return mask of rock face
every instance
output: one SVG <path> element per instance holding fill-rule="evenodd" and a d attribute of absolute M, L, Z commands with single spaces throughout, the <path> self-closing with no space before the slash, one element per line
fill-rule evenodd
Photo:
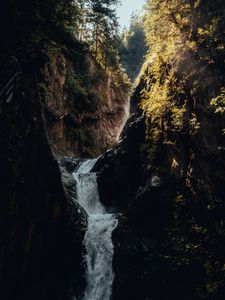
<path fill-rule="evenodd" d="M 187 38 L 186 33 L 181 30 L 173 36 L 176 20 L 170 19 L 163 23 L 173 28 L 167 40 L 163 34 L 163 47 L 155 49 L 162 49 L 157 53 L 153 53 L 153 59 L 148 61 L 142 77 L 131 101 L 133 112 L 140 103 L 145 111 L 144 117 L 140 118 L 143 112 L 139 109 L 134 120 L 130 120 L 124 134 L 126 138 L 118 145 L 109 151 L 99 162 L 99 181 L 102 200 L 113 210 L 120 211 L 123 215 L 114 234 L 115 253 L 114 262 L 115 275 L 113 299 L 147 299 L 156 300 L 181 299 L 190 300 L 194 299 L 223 300 L 225 292 L 224 252 L 225 248 L 224 186 L 225 182 L 224 148 L 224 130 L 225 126 L 224 109 L 224 68 L 221 64 L 225 56 L 224 48 L 216 47 L 217 38 L 211 46 L 206 36 L 194 40 L 196 47 L 192 48 L 182 44 L 180 51 L 171 53 L 170 40 L 181 36 Z M 221 11 L 216 11 L 214 7 L 222 2 L 215 1 L 210 5 L 198 2 L 197 11 L 201 26 L 211 24 L 211 15 L 220 14 L 220 22 L 216 23 L 214 31 L 221 33 L 224 15 L 221 18 Z M 169 1 L 152 1 L 156 5 L 155 16 L 159 23 L 158 6 L 167 3 L 163 8 L 171 9 Z M 167 55 L 164 62 L 162 50 Z M 161 13 L 162 18 L 168 15 Z"/>
<path fill-rule="evenodd" d="M 100 172 L 99 181 L 101 200 L 105 206 L 114 207 L 121 210 L 126 209 L 128 204 L 141 184 L 143 178 L 142 173 L 140 147 L 141 141 L 144 141 L 144 130 L 145 126 L 143 117 L 136 118 L 133 114 L 129 119 L 127 124 L 121 136 L 121 138 L 118 144 L 107 151 L 99 160 L 96 165 L 97 171 Z M 134 176 L 127 176 L 135 171 Z"/>
<path fill-rule="evenodd" d="M 83 262 L 83 240 L 86 227 L 86 215 L 75 202 L 76 192 L 76 186 L 68 170 L 75 162 L 60 159 L 60 169 L 56 157 L 64 155 L 83 156 L 96 156 L 103 152 L 106 147 L 115 143 L 127 117 L 128 102 L 126 94 L 128 87 L 124 84 L 119 85 L 120 75 L 107 76 L 82 48 L 77 50 L 82 57 L 77 64 L 73 62 L 68 53 L 63 54 L 51 49 L 50 55 L 44 48 L 32 56 L 20 61 L 22 73 L 18 79 L 12 103 L 0 103 L 0 141 L 1 145 L 0 176 L 1 193 L 0 202 L 1 211 L 0 216 L 1 225 L 0 240 L 0 299 L 58 299 L 69 300 L 83 291 L 85 282 L 84 278 L 85 272 Z M 4 83 L 4 73 L 2 69 L 1 78 Z"/>
<path fill-rule="evenodd" d="M 176 54 L 176 60 L 163 62 L 159 74 L 155 75 L 155 65 L 148 64 L 132 99 L 133 112 L 143 97 L 143 89 L 148 96 L 148 104 L 152 110 L 146 110 L 146 115 L 138 125 L 132 120 L 125 131 L 126 138 L 117 146 L 110 150 L 99 163 L 99 180 L 102 199 L 113 210 L 120 210 L 123 215 L 114 234 L 115 253 L 114 262 L 115 278 L 113 299 L 150 299 L 154 300 L 183 299 L 197 299 L 223 300 L 225 292 L 224 254 L 225 248 L 224 231 L 225 233 L 224 174 L 224 139 L 223 132 L 225 127 L 223 107 L 224 91 L 224 68 L 220 65 L 224 58 L 224 50 L 207 48 L 207 40 L 198 44 L 198 50 L 193 51 L 182 46 L 182 52 Z M 163 94 L 156 99 L 156 81 L 159 86 L 159 92 L 168 86 L 168 102 L 162 103 Z M 140 119 L 140 110 L 134 118 Z M 165 75 L 165 65 L 170 76 Z M 169 72 L 172 65 L 173 69 L 172 76 Z M 161 106 L 163 113 L 156 109 Z M 210 19 L 205 15 L 204 22 Z M 156 76 L 160 78 L 158 84 Z"/>
<path fill-rule="evenodd" d="M 211 159 L 207 158 L 213 147 L 213 142 L 208 149 L 203 143 L 197 146 L 198 139 L 206 140 L 207 139 L 216 141 L 214 130 L 203 130 L 197 139 L 191 140 L 184 136 L 177 137 L 177 145 L 176 150 L 167 145 L 163 144 L 163 140 L 158 144 L 157 155 L 154 160 L 154 165 L 150 165 L 145 155 L 146 141 L 144 137 L 146 130 L 144 118 L 136 116 L 136 121 L 130 120 L 122 140 L 118 145 L 107 152 L 98 163 L 97 169 L 100 173 L 99 180 L 101 199 L 112 211 L 120 211 L 122 215 L 117 228 L 114 233 L 114 242 L 115 248 L 114 265 L 115 275 L 113 299 L 185 299 L 202 299 L 203 295 L 207 299 L 223 299 L 224 287 L 222 283 L 224 279 L 223 266 L 224 238 L 223 234 L 224 210 L 223 195 L 224 178 L 223 174 L 224 170 L 222 157 L 215 151 Z M 214 282 L 219 284 L 214 287 L 213 294 L 209 287 Z M 221 141 L 219 137 L 215 149 L 221 147 Z M 210 164 L 212 158 L 214 163 Z"/>
<path fill-rule="evenodd" d="M 52 155 L 48 142 L 41 110 L 35 76 L 24 65 L 24 73 L 20 80 L 20 86 L 11 104 L 4 105 L 0 117 L 1 166 L 0 171 L 1 198 L 0 203 L 1 210 L 0 215 L 1 224 L 0 245 L 0 299 L 70 299 L 69 289 L 77 291 L 82 288 L 83 282 L 82 251 L 83 229 L 82 221 L 71 201 L 65 194 L 61 181 L 59 167 Z"/>
<path fill-rule="evenodd" d="M 123 79 L 117 74 L 107 75 L 88 53 L 82 56 L 83 61 L 80 67 L 86 70 L 86 73 L 81 80 L 77 68 L 77 63 L 65 58 L 63 54 L 60 55 L 53 52 L 44 67 L 42 73 L 39 85 L 40 91 L 45 109 L 45 116 L 47 124 L 47 129 L 50 145 L 55 155 L 71 155 L 79 157 L 95 157 L 101 154 L 108 148 L 117 142 L 120 133 L 128 117 L 129 110 L 128 89 L 128 85 L 123 84 Z"/>
<path fill-rule="evenodd" d="M 122 135 L 120 143 L 111 149 L 101 158 L 95 168 L 99 173 L 99 184 L 101 201 L 113 211 L 119 211 L 121 215 L 118 228 L 114 231 L 114 244 L 115 248 L 114 265 L 115 275 L 113 299 L 124 299 L 127 297 L 131 299 L 149 299 L 146 297 L 155 296 L 154 289 L 162 284 L 159 280 L 160 272 L 159 268 L 161 263 L 157 252 L 165 235 L 164 231 L 171 215 L 171 205 L 169 202 L 170 197 L 175 197 L 175 183 L 170 173 L 166 168 L 156 173 L 152 173 L 147 166 L 143 155 L 142 148 L 145 143 L 145 134 L 146 128 L 144 115 L 135 114 L 130 117 Z M 152 276 L 152 289 L 149 285 L 149 281 Z M 167 162 L 162 163 L 166 166 Z"/>

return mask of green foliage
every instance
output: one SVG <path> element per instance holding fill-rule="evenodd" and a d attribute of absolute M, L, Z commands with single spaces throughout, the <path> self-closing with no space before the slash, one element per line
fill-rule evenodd
<path fill-rule="evenodd" d="M 88 90 L 88 99 L 89 107 L 89 111 L 93 112 L 97 110 L 99 106 L 103 104 L 104 100 L 102 96 L 99 92 L 92 88 Z"/>
<path fill-rule="evenodd" d="M 72 0 L 66 0 L 62 1 L 58 0 L 50 0 L 42 1 L 44 0 L 30 1 L 26 0 L 22 1 L 14 1 L 16 0 L 8 1 L 4 0 L 4 17 L 1 19 L 4 23 L 4 27 L 8 29 L 4 32 L 5 41 L 4 46 L 6 49 L 11 46 L 20 47 L 32 43 L 37 43 L 44 40 L 54 40 L 58 42 L 63 42 L 67 35 L 71 35 L 69 29 L 72 26 L 76 28 L 77 24 L 76 18 L 78 13 L 77 7 Z"/>
<path fill-rule="evenodd" d="M 199 71 L 199 66 L 204 64 L 202 71 L 214 64 L 222 64 L 224 61 L 224 33 L 222 29 L 225 23 L 223 11 L 225 4 L 218 0 L 214 2 L 210 1 L 206 3 L 202 1 L 182 0 L 153 0 L 148 2 L 147 12 L 145 18 L 145 23 L 146 37 L 149 50 L 141 75 L 145 82 L 145 86 L 142 92 L 141 100 L 141 107 L 145 112 L 150 124 L 154 127 L 160 128 L 162 132 L 166 130 L 185 133 L 195 134 L 200 130 L 201 126 L 195 111 L 196 100 L 200 97 L 205 97 L 210 105 L 210 103 L 211 96 L 206 95 L 200 94 L 200 88 L 204 78 L 203 72 L 196 77 Z M 224 90 L 222 90 L 220 96 L 212 100 L 211 104 L 214 108 L 216 113 L 224 114 Z M 206 87 L 209 87 L 212 81 L 209 77 L 204 88 L 206 94 Z M 210 88 L 207 92 L 210 95 Z M 207 13 L 207 18 L 203 17 Z"/>
<path fill-rule="evenodd" d="M 48 97 L 49 92 L 47 87 L 45 83 L 42 82 L 38 84 L 38 91 L 40 99 L 45 103 Z"/>
<path fill-rule="evenodd" d="M 224 76 L 224 65 L 225 57 L 224 46 L 225 2 L 220 0 L 209 1 L 195 0 L 150 0 L 148 4 L 148 9 L 145 19 L 146 36 L 149 49 L 141 76 L 144 87 L 141 94 L 141 108 L 145 111 L 147 125 L 146 140 L 141 146 L 141 151 L 148 169 L 153 170 L 164 164 L 156 159 L 164 157 L 161 152 L 169 157 L 168 161 L 170 165 L 167 170 L 174 176 L 177 184 L 176 189 L 177 195 L 169 199 L 172 215 L 168 224 L 162 257 L 176 283 L 183 279 L 187 281 L 185 294 L 188 299 L 223 299 L 225 278 L 223 253 L 224 249 L 224 218 L 220 213 L 223 208 L 223 195 L 219 191 L 222 185 L 222 178 L 217 187 L 212 174 L 207 179 L 206 170 L 211 162 L 206 160 L 218 161 L 213 155 L 214 146 L 209 145 L 210 151 L 204 146 L 198 144 L 199 140 L 207 140 L 208 131 L 213 136 L 215 128 L 215 139 L 222 151 L 221 137 L 216 134 L 224 123 L 225 101 Z M 207 167 L 201 170 L 200 164 L 203 160 Z M 216 195 L 205 195 L 211 191 Z M 172 167 L 175 158 L 176 167 Z M 176 294 L 175 288 L 171 294 Z"/>
<path fill-rule="evenodd" d="M 143 25 L 143 17 L 133 13 L 131 20 L 131 24 L 129 29 L 124 29 L 120 38 L 118 45 L 120 57 L 120 61 L 122 65 L 125 69 L 128 75 L 132 82 L 135 80 L 139 73 L 142 65 L 144 61 L 144 57 L 147 51 L 147 48 L 145 40 L 145 35 Z"/>
<path fill-rule="evenodd" d="M 2 18 L 0 18 L 2 22 L 2 37 L 4 41 L 1 51 L 6 52 L 13 52 L 12 49 L 26 46 L 30 44 L 45 44 L 45 46 L 55 43 L 60 47 L 74 48 L 78 46 L 77 41 L 87 46 L 103 69 L 118 68 L 118 55 L 116 37 L 117 26 L 118 27 L 115 7 L 116 8 L 119 0 L 83 0 L 79 1 L 67 0 L 45 0 L 27 1 L 29 0 L 19 1 L 13 0 L 11 1 L 3 0 Z"/>
<path fill-rule="evenodd" d="M 8 28 L 7 33 L 4 31 L 2 37 L 4 41 L 3 46 L 0 50 L 0 54 L 5 54 L 6 58 L 10 55 L 17 56 L 16 52 L 17 48 L 25 49 L 29 46 L 37 47 L 37 57 L 41 65 L 50 61 L 54 56 L 63 54 L 67 61 L 71 62 L 72 66 L 67 74 L 66 85 L 66 90 L 70 94 L 71 98 L 76 99 L 76 105 L 71 104 L 80 112 L 83 110 L 92 111 L 96 110 L 100 103 L 104 101 L 99 93 L 95 89 L 102 82 L 107 82 L 108 77 L 113 77 L 113 81 L 119 86 L 123 86 L 124 90 L 128 88 L 127 79 L 123 71 L 120 66 L 117 45 L 117 33 L 118 27 L 116 13 L 116 7 L 119 0 L 106 0 L 102 1 L 98 0 L 51 0 L 19 1 L 13 0 L 9 1 L 3 0 L 4 4 L 4 15 L 2 19 L 3 23 L 2 28 Z M 41 97 L 46 100 L 48 93 L 40 85 L 39 92 Z M 4 76 L 2 81 L 5 82 Z"/>
<path fill-rule="evenodd" d="M 67 75 L 66 86 L 67 91 L 74 94 L 74 95 L 78 95 L 82 97 L 83 98 L 87 97 L 87 93 L 83 86 L 82 85 L 81 79 L 76 78 L 76 76 L 74 72 L 72 72 Z"/>
<path fill-rule="evenodd" d="M 107 69 L 118 65 L 118 53 L 116 47 L 117 37 L 116 39 L 116 34 L 118 27 L 116 12 L 115 8 L 118 4 L 119 0 L 106 0 L 102 1 L 98 0 L 91 0 L 87 1 L 81 1 L 80 4 L 81 16 L 79 24 L 79 29 L 76 36 L 78 37 L 80 41 L 86 42 L 90 47 L 90 49 L 95 58 L 98 62 L 105 69 Z"/>
<path fill-rule="evenodd" d="M 215 113 L 218 113 L 222 115 L 225 113 L 225 88 L 221 88 L 221 90 L 220 95 L 215 98 L 211 100 L 211 105 L 214 109 Z"/>
<path fill-rule="evenodd" d="M 81 78 L 77 78 L 77 77 L 74 72 L 71 71 L 68 75 L 67 73 L 67 78 L 65 87 L 67 92 L 69 93 L 70 97 L 76 103 L 71 103 L 72 107 L 76 108 L 78 112 L 87 111 L 91 112 L 96 111 L 98 106 L 102 103 L 102 98 L 98 91 L 94 90 L 94 89 L 89 87 Z"/>
<path fill-rule="evenodd" d="M 217 97 L 212 99 L 210 103 L 211 107 L 213 108 L 215 113 L 220 115 L 223 116 L 224 116 L 225 110 L 225 88 L 223 88 L 225 87 L 221 88 L 220 93 Z M 225 129 L 222 129 L 222 134 L 225 135 Z"/>

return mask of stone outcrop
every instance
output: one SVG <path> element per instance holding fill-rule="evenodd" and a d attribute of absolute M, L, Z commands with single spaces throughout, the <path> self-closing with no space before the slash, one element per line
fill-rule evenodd
<path fill-rule="evenodd" d="M 224 296 L 224 272 L 223 262 L 224 242 L 224 168 L 224 142 L 221 131 L 224 126 L 224 118 L 214 114 L 209 108 L 209 100 L 219 93 L 219 87 L 222 83 L 221 70 L 219 66 L 211 66 L 207 68 L 205 63 L 195 63 L 195 75 L 200 77 L 207 73 L 207 80 L 201 80 L 196 102 L 193 108 L 191 99 L 187 104 L 187 111 L 191 111 L 197 116 L 199 123 L 194 132 L 187 129 L 175 132 L 167 124 L 156 144 L 151 136 L 146 136 L 147 129 L 155 125 L 147 122 L 146 117 L 141 115 L 141 110 L 130 118 L 123 134 L 123 138 L 118 145 L 109 150 L 98 163 L 99 180 L 101 199 L 113 211 L 120 211 L 123 215 L 114 234 L 115 253 L 114 262 L 115 275 L 114 288 L 114 299 L 152 299 L 156 300 L 169 299 L 210 299 L 222 300 Z M 134 96 L 137 102 L 138 90 L 137 86 Z M 164 121 L 171 117 L 164 115 Z M 150 66 L 146 74 L 151 74 Z M 141 80 L 142 88 L 145 80 Z M 168 144 L 168 136 L 172 142 Z"/>
<path fill-rule="evenodd" d="M 0 178 L 1 194 L 0 205 L 1 209 L 0 216 L 1 225 L 0 242 L 0 299 L 57 299 L 70 300 L 75 295 L 79 295 L 84 287 L 83 241 L 86 225 L 86 215 L 74 201 L 76 196 L 75 183 L 66 168 L 73 163 L 61 160 L 59 167 L 56 157 L 64 155 L 81 156 L 93 156 L 98 155 L 104 151 L 106 147 L 115 143 L 126 119 L 128 103 L 126 95 L 127 87 L 118 85 L 118 78 L 103 76 L 97 84 L 93 84 L 91 93 L 87 82 L 82 86 L 73 79 L 81 73 L 79 69 L 75 75 L 74 67 L 68 57 L 52 51 L 50 55 L 44 55 L 44 49 L 39 49 L 33 55 L 20 60 L 20 65 L 22 72 L 17 80 L 12 102 L 1 105 L 0 120 L 0 141 L 1 145 Z M 87 57 L 89 68 L 88 77 L 96 76 L 99 67 Z M 86 106 L 81 100 L 79 104 L 79 96 L 83 96 Z M 87 83 L 88 96 L 84 90 Z M 68 83 L 72 76 L 72 83 Z M 81 61 L 82 68 L 85 63 Z M 76 89 L 80 89 L 79 94 Z"/>
<path fill-rule="evenodd" d="M 92 83 L 84 82 L 82 86 L 80 80 L 73 79 L 80 76 L 74 68 L 73 64 L 63 55 L 58 55 L 53 52 L 43 69 L 40 85 L 40 93 L 43 99 L 43 105 L 45 109 L 45 116 L 47 124 L 47 129 L 50 145 L 55 155 L 71 155 L 79 157 L 95 157 L 101 154 L 108 148 L 117 142 L 120 133 L 128 117 L 129 109 L 128 86 L 121 84 L 123 80 L 118 78 L 118 75 L 106 75 L 97 63 L 87 53 L 83 58 L 83 68 L 87 68 L 87 82 L 93 76 Z M 101 79 L 95 78 L 97 72 L 101 73 Z M 82 90 L 80 95 L 78 89 Z M 86 92 L 84 88 L 90 90 Z M 88 95 L 89 91 L 93 94 Z M 84 100 L 80 99 L 84 96 Z"/>
<path fill-rule="evenodd" d="M 0 299 L 7 299 L 70 299 L 69 289 L 77 291 L 83 287 L 82 245 L 84 221 L 79 216 L 78 212 L 65 192 L 61 182 L 61 176 L 57 162 L 53 157 L 47 137 L 42 114 L 42 108 L 39 100 L 35 74 L 31 72 L 24 66 L 24 73 L 20 80 L 18 89 L 14 96 L 14 102 L 4 106 L 0 116 L 0 140 L 1 146 L 0 153 L 1 157 L 0 166 L 0 184 L 1 188 L 0 213 L 1 228 L 0 239 Z"/>

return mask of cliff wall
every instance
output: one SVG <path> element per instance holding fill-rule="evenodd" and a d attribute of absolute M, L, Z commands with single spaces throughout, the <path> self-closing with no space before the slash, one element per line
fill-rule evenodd
<path fill-rule="evenodd" d="M 225 126 L 224 111 L 224 40 L 222 36 L 224 17 L 221 1 L 199 1 L 192 7 L 193 1 L 172 1 L 151 1 L 149 14 L 147 16 L 148 36 L 150 48 L 139 82 L 131 99 L 132 110 L 138 112 L 129 120 L 124 132 L 123 139 L 118 146 L 106 153 L 100 162 L 98 171 L 102 172 L 99 179 L 102 201 L 113 210 L 124 212 L 119 225 L 114 234 L 115 252 L 114 266 L 115 270 L 114 299 L 155 299 L 159 300 L 178 299 L 208 299 L 223 300 L 225 291 L 224 254 L 224 208 L 224 169 L 224 130 Z"/>
<path fill-rule="evenodd" d="M 83 157 L 95 157 L 101 154 L 108 148 L 117 142 L 121 131 L 128 117 L 129 109 L 129 83 L 125 83 L 122 74 L 116 73 L 109 74 L 98 65 L 90 54 L 86 53 L 82 53 L 82 62 L 77 63 L 76 57 L 71 60 L 65 55 L 57 53 L 53 51 L 49 56 L 42 70 L 42 75 L 39 84 L 40 94 L 42 98 L 42 102 L 45 109 L 44 114 L 46 120 L 48 136 L 51 147 L 55 155 L 71 155 Z M 83 69 L 81 73 L 78 68 Z"/>
<path fill-rule="evenodd" d="M 72 288 L 79 289 L 82 284 L 82 244 L 83 234 L 81 228 L 85 226 L 85 220 L 80 219 L 79 215 L 74 207 L 67 198 L 61 183 L 61 178 L 57 161 L 53 158 L 50 146 L 48 142 L 41 106 L 39 99 L 36 78 L 36 74 L 24 65 L 24 71 L 20 78 L 12 103 L 1 103 L 0 128 L 1 158 L 0 183 L 1 189 L 0 214 L 1 226 L 0 243 L 1 247 L 0 262 L 0 299 L 12 299 L 16 297 L 23 299 L 54 299 L 58 297 L 69 300 L 68 290 Z"/>
<path fill-rule="evenodd" d="M 2 224 L 0 238 L 1 247 L 0 256 L 0 299 L 12 299 L 16 297 L 23 299 L 71 299 L 71 295 L 78 294 L 84 287 L 83 240 L 86 223 L 86 219 L 69 195 L 71 188 L 69 180 L 63 187 L 59 167 L 56 159 L 60 156 L 97 156 L 117 141 L 119 134 L 126 119 L 128 103 L 127 93 L 129 85 L 125 84 L 121 74 L 107 74 L 80 45 L 75 45 L 72 54 L 55 47 L 42 47 L 36 45 L 18 51 L 17 59 L 13 60 L 12 67 L 4 61 L 6 68 L 1 71 L 2 84 L 6 84 L 16 71 L 16 80 L 9 84 L 0 99 L 0 124 L 1 162 L 0 175 L 1 195 L 0 204 L 1 208 L 0 219 Z"/>

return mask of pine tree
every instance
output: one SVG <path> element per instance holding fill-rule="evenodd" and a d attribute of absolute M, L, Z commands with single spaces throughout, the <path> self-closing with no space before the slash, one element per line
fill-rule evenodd
<path fill-rule="evenodd" d="M 121 62 L 127 73 L 132 82 L 135 80 L 139 73 L 142 65 L 144 61 L 144 57 L 147 51 L 147 48 L 145 39 L 145 35 L 143 25 L 143 17 L 135 13 L 131 16 L 131 24 L 129 29 L 124 28 L 119 42 L 119 50 Z"/>
<path fill-rule="evenodd" d="M 116 13 L 116 5 L 118 4 L 118 0 L 106 0 L 102 1 L 98 0 L 91 0 L 86 3 L 86 14 L 85 18 L 86 22 L 86 30 L 85 39 L 90 45 L 93 53 L 97 60 L 101 63 L 106 67 L 111 59 L 115 60 L 116 32 L 118 28 L 117 18 Z"/>

